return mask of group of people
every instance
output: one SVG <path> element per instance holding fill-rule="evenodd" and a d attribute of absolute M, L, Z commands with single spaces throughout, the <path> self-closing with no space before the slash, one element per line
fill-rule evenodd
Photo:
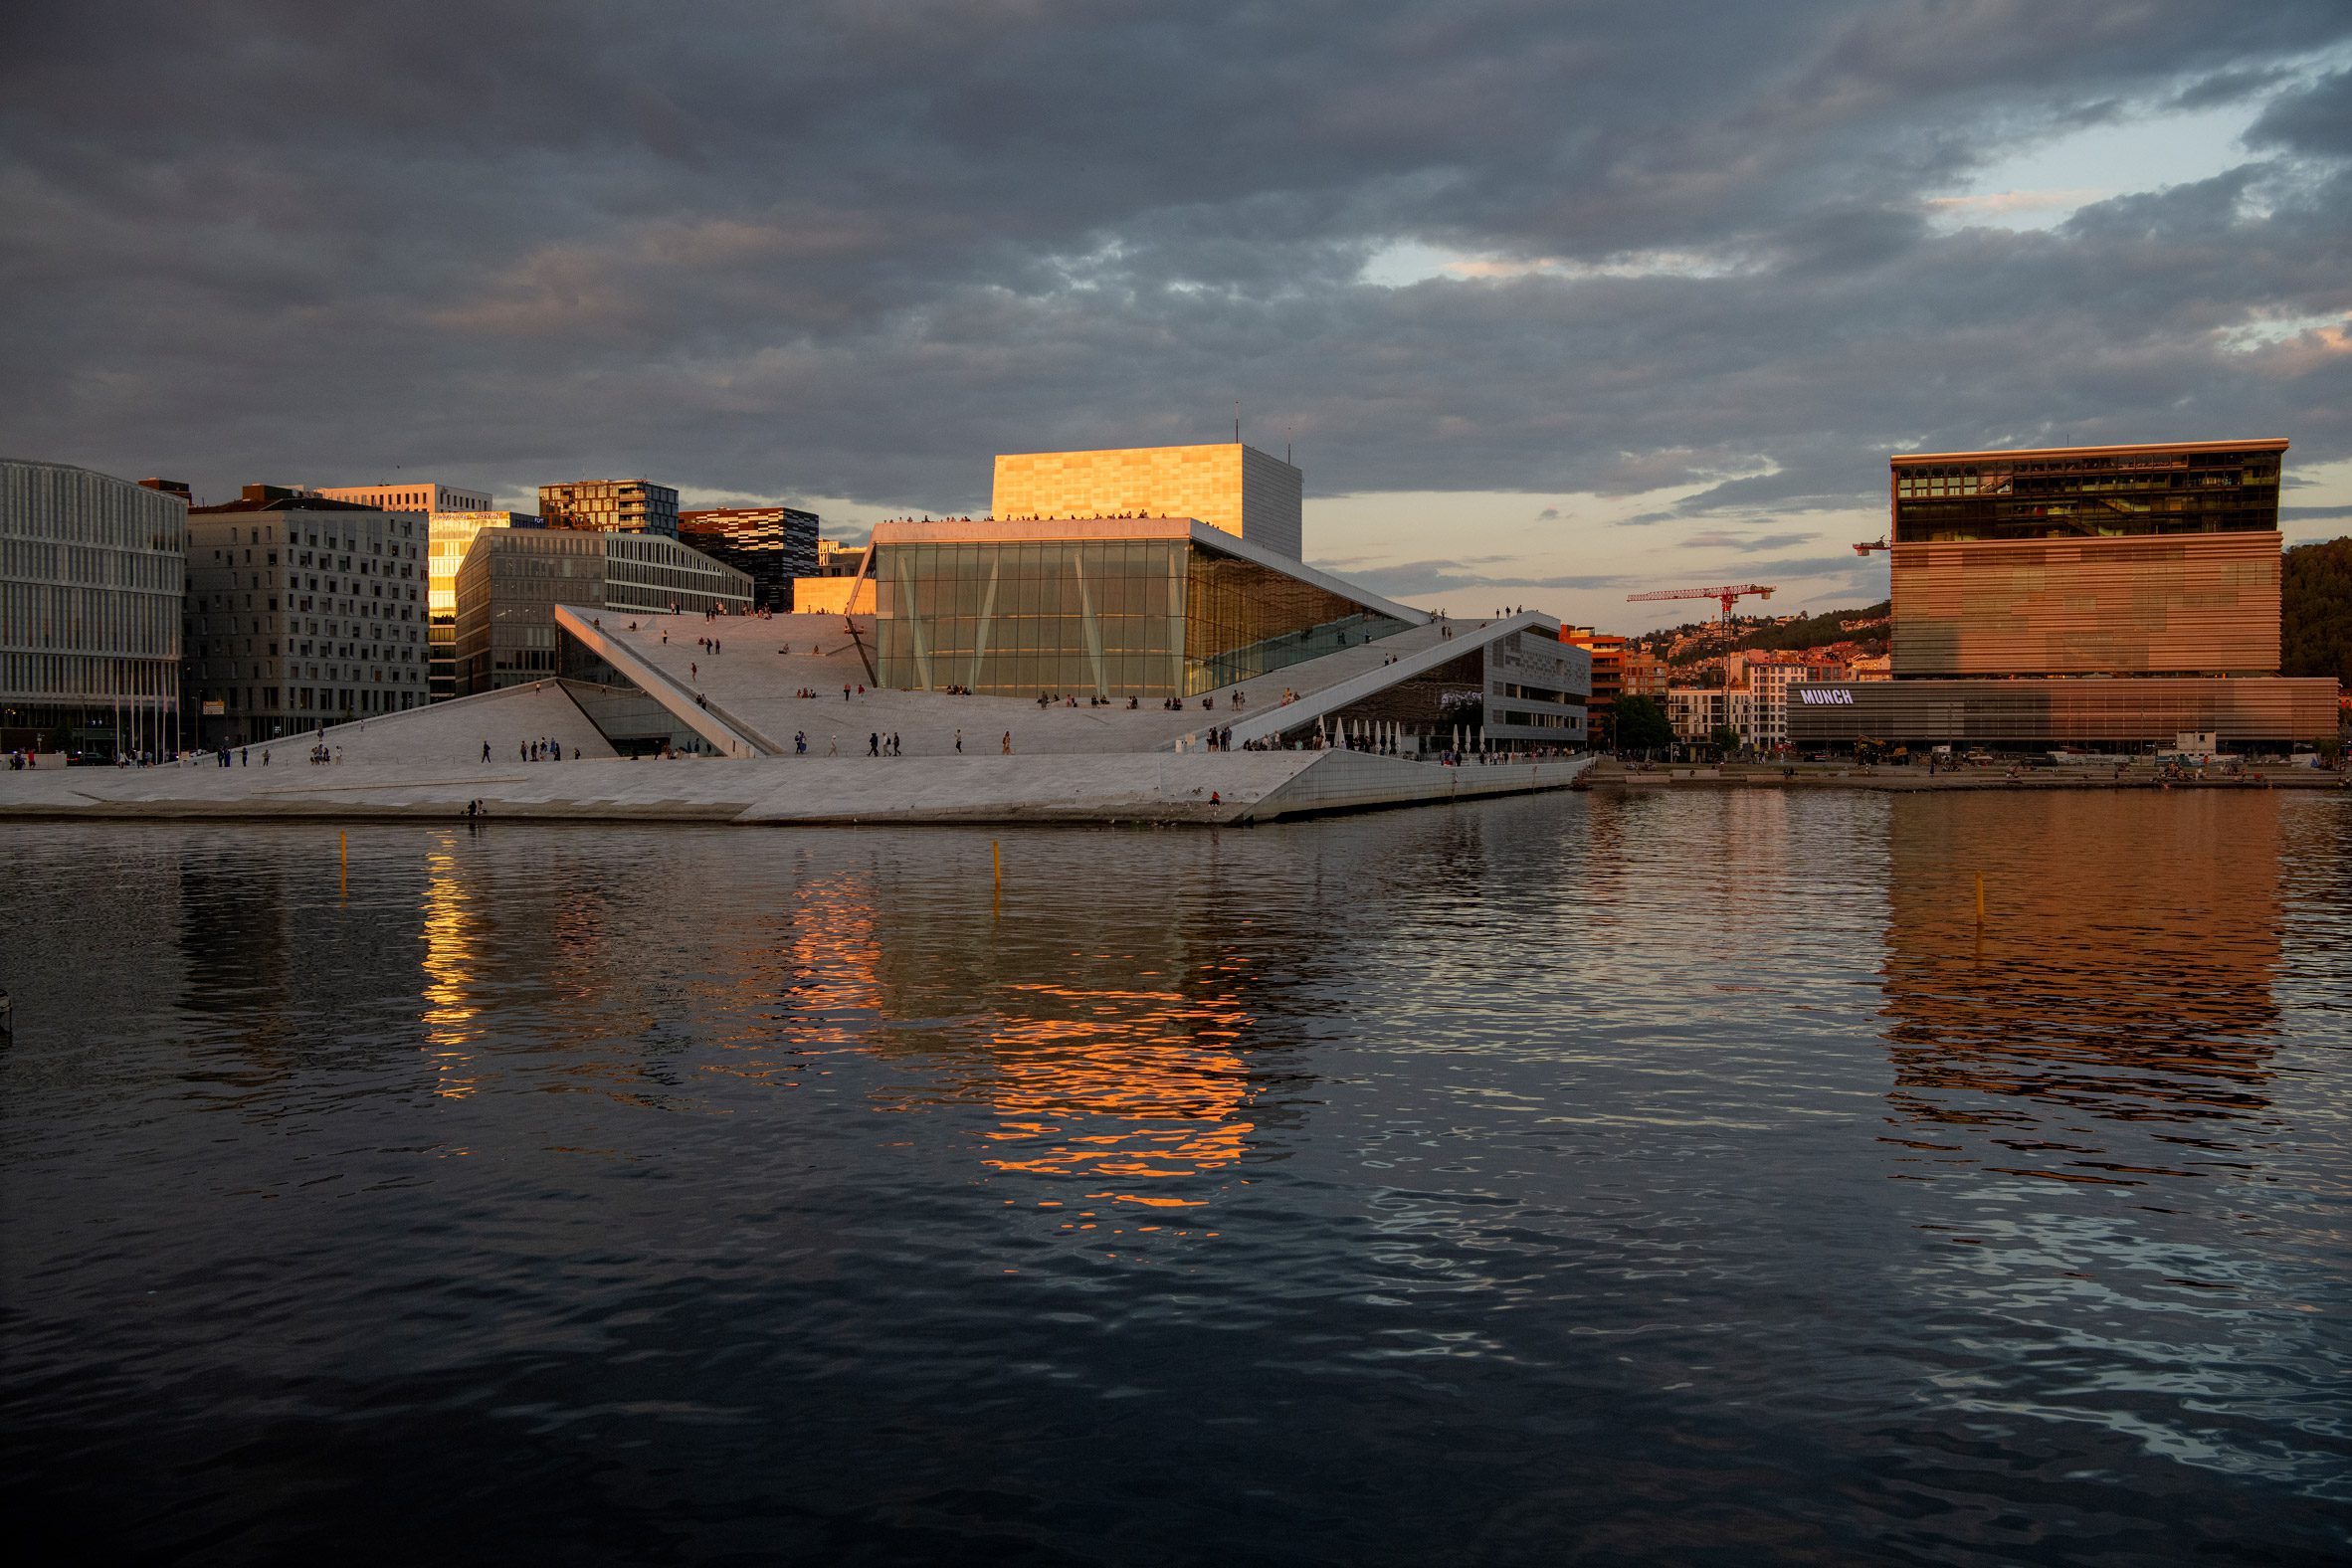
<path fill-rule="evenodd" d="M 558 761 L 563 760 L 563 750 L 560 741 L 542 737 L 536 740 L 525 740 L 518 743 L 518 760 L 529 761 L 549 760 Z M 486 739 L 482 747 L 482 762 L 489 763 L 491 759 L 492 748 Z"/>

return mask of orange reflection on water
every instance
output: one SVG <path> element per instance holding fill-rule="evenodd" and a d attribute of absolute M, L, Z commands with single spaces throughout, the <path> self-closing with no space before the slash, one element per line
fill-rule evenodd
<path fill-rule="evenodd" d="M 1188 998 L 1179 992 L 1078 988 L 1050 981 L 1008 985 L 1011 997 L 989 1040 L 989 1094 L 1001 1120 L 985 1137 L 1006 1147 L 983 1162 L 993 1169 L 1055 1175 L 1083 1173 L 1132 1181 L 1192 1176 L 1237 1162 L 1254 1127 L 1240 1115 L 1248 1092 L 1246 1062 L 1235 1049 L 1248 1014 L 1234 1001 Z M 1035 1010 L 1017 1017 L 1013 1007 Z"/>
<path fill-rule="evenodd" d="M 422 965 L 427 979 L 423 991 L 426 1049 L 437 1077 L 435 1093 L 443 1097 L 462 1098 L 474 1092 L 473 1054 L 467 1048 L 478 1036 L 473 1024 L 482 1011 L 470 1000 L 475 964 L 479 958 L 479 919 L 472 908 L 473 898 L 458 879 L 456 857 L 445 848 L 427 855 L 422 926 L 425 949 Z"/>
<path fill-rule="evenodd" d="M 1896 1079 L 1890 1102 L 1910 1135 L 1893 1140 L 1932 1158 L 1991 1143 L 1966 1161 L 2017 1174 L 2080 1182 L 2136 1182 L 2229 1153 L 2236 1123 L 2264 1114 L 2278 1012 L 2271 985 L 2281 953 L 2280 825 L 2277 796 L 2073 793 L 1895 797 L 1889 829 L 1889 909 L 1884 1015 Z M 2180 1167 L 2122 1160 L 2108 1154 L 2102 1122 L 2175 1123 L 2161 1141 L 2182 1154 Z M 1976 919 L 1976 877 L 1985 876 L 1986 914 Z"/>

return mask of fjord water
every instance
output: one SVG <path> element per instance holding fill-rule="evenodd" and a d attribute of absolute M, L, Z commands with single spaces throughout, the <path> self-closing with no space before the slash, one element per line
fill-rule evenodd
<path fill-rule="evenodd" d="M 0 830 L 0 982 L 16 995 L 16 1044 L 0 1056 L 0 1415 L 12 1520 L 76 1559 L 1237 1563 L 2326 1561 L 2352 1548 L 2352 800 L 2263 794 L 1898 795 L 1759 792 L 1518 800 L 1220 833 L 368 827 L 315 826 L 19 825 Z"/>

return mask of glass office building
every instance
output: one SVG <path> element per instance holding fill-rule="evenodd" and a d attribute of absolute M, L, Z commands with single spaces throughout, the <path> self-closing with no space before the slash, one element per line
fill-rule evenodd
<path fill-rule="evenodd" d="M 457 694 L 470 695 L 554 677 L 563 670 L 563 640 L 553 612 L 558 604 L 624 614 L 747 614 L 752 606 L 752 583 L 745 574 L 673 539 L 657 535 L 546 528 L 489 528 L 478 534 L 457 571 L 454 664 Z"/>
<path fill-rule="evenodd" d="M 430 549 L 428 583 L 430 658 L 428 674 L 428 700 L 448 700 L 459 693 L 456 651 L 457 575 L 475 538 L 488 527 L 541 527 L 538 517 L 509 511 L 473 510 L 433 513 L 430 519 Z"/>
<path fill-rule="evenodd" d="M 750 576 L 754 587 L 755 608 L 785 613 L 793 611 L 793 580 L 818 574 L 820 516 L 812 511 L 785 506 L 684 510 L 679 515 L 680 538 L 686 544 Z"/>
<path fill-rule="evenodd" d="M 158 753 L 177 748 L 188 523 L 185 495 L 63 464 L 0 459 L 0 750 L 61 748 Z"/>
<path fill-rule="evenodd" d="M 899 689 L 963 688 L 992 695 L 1077 694 L 1153 698 L 1194 695 L 1404 630 L 1422 617 L 1189 519 L 1071 519 L 1046 523 L 885 523 L 876 529 L 874 558 L 880 683 Z"/>
<path fill-rule="evenodd" d="M 1890 462 L 1892 673 L 1897 678 L 2134 675 L 2250 675 L 2274 673 L 2278 665 L 2279 567 L 2278 499 L 2285 439 L 1896 456 Z"/>

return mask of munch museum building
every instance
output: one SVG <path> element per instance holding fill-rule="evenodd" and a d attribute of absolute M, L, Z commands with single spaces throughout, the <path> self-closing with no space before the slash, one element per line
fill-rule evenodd
<path fill-rule="evenodd" d="M 2335 732 L 2335 681 L 2279 678 L 2280 479 L 2286 440 L 2261 440 L 1896 456 L 1891 461 L 1892 681 L 1792 687 L 1789 740 L 1798 746 L 1875 741 L 2133 748 L 2197 729 L 2217 732 L 2229 743 L 2289 743 Z"/>

